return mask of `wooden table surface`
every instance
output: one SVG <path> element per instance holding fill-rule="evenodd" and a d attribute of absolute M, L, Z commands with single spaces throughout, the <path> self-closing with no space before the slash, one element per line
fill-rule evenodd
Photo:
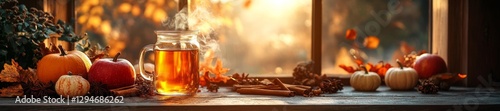
<path fill-rule="evenodd" d="M 304 97 L 300 96 L 290 97 L 265 96 L 261 95 L 242 95 L 232 91 L 226 87 L 221 88 L 218 93 L 214 93 L 203 91 L 191 97 L 179 97 L 155 96 L 146 98 L 138 97 L 125 97 L 123 104 L 80 104 L 76 103 L 64 104 L 19 104 L 15 103 L 15 98 L 0 98 L 0 110 L 14 110 L 18 111 L 31 110 L 111 110 L 115 111 L 142 110 L 197 110 L 210 111 L 233 110 L 238 111 L 245 110 L 282 111 L 305 110 L 399 110 L 439 110 L 444 111 L 449 110 L 451 111 L 459 109 L 464 111 L 471 110 L 500 110 L 500 93 L 499 89 L 453 87 L 448 91 L 441 91 L 437 94 L 421 94 L 416 91 L 391 91 L 388 87 L 382 86 L 375 92 L 360 92 L 354 91 L 352 87 L 344 87 L 345 89 L 340 92 L 332 94 L 323 94 L 318 97 Z"/>

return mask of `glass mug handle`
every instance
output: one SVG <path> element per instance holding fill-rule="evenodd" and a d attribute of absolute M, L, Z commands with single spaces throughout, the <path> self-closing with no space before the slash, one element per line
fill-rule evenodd
<path fill-rule="evenodd" d="M 153 75 L 155 74 L 149 74 L 145 71 L 144 66 L 144 57 L 146 53 L 146 52 L 153 51 L 154 49 L 154 44 L 150 44 L 148 45 L 147 45 L 142 49 L 139 60 L 139 71 L 142 77 L 147 80 L 152 81 Z"/>

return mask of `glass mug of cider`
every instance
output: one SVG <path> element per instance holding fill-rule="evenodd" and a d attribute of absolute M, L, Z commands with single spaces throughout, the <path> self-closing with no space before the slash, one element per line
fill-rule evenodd
<path fill-rule="evenodd" d="M 191 95 L 196 93 L 198 89 L 199 81 L 199 44 L 197 40 L 197 35 L 195 31 L 155 31 L 157 38 L 157 42 L 154 44 L 150 44 L 144 47 L 141 53 L 139 63 L 139 67 L 140 73 L 144 79 L 152 81 L 153 85 L 152 86 L 157 94 L 166 95 Z M 154 61 L 155 65 L 153 74 L 149 74 L 145 72 L 144 67 L 144 57 L 146 52 L 153 51 L 154 53 Z"/>

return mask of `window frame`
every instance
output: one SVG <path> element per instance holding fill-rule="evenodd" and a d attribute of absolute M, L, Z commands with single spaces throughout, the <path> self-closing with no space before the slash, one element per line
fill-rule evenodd
<path fill-rule="evenodd" d="M 313 73 L 322 74 L 322 54 L 321 50 L 322 46 L 322 15 L 323 7 L 322 0 L 311 0 L 312 2 L 311 38 L 311 60 L 314 61 Z M 436 49 L 448 48 L 440 45 L 434 45 L 437 44 L 445 44 L 449 41 L 441 39 L 447 39 L 447 33 L 435 33 L 443 35 L 444 36 L 438 36 L 434 37 L 434 29 L 438 29 L 442 28 L 447 29 L 447 17 L 448 16 L 444 16 L 446 14 L 441 14 L 442 16 L 437 16 L 437 18 L 434 18 L 436 10 L 434 10 L 433 1 L 435 0 L 429 0 L 429 23 L 428 27 L 429 33 L 428 32 L 429 40 L 429 52 L 435 53 Z M 268 74 L 261 74 L 252 76 L 255 77 L 264 79 L 269 78 L 276 78 L 285 79 L 286 82 L 288 79 L 292 78 L 291 74 L 284 75 Z M 433 19 L 444 19 L 446 24 L 440 27 L 434 28 L 433 25 L 442 25 L 440 24 L 433 24 Z M 189 0 L 179 0 L 179 9 L 182 9 L 183 6 L 187 6 Z M 331 76 L 335 78 L 345 78 L 349 79 L 351 76 L 342 76 L 342 74 L 332 74 Z M 442 0 L 440 1 L 446 1 L 445 3 L 438 2 L 443 5 L 447 5 L 447 1 L 448 0 Z M 447 14 L 447 7 L 446 9 L 438 10 L 436 11 L 445 11 Z M 448 53 L 442 53 L 441 56 L 442 56 Z M 439 39 L 437 40 L 432 40 L 434 39 Z M 442 40 L 443 41 L 438 41 L 438 40 Z M 436 31 L 440 32 L 440 30 Z M 439 23 L 441 22 L 436 22 Z"/>
<path fill-rule="evenodd" d="M 467 66 L 468 53 L 467 48 L 471 46 L 468 45 L 467 29 L 468 23 L 468 0 L 456 0 L 458 1 L 449 3 L 449 0 L 429 0 L 429 23 L 428 27 L 429 33 L 429 53 L 437 54 L 444 58 L 451 72 L 467 72 L 468 67 Z M 312 1 L 311 46 L 311 60 L 316 62 L 313 71 L 315 73 L 321 74 L 322 66 L 322 54 L 321 50 L 322 32 L 322 0 L 310 0 Z M 50 0 L 44 0 L 44 10 L 56 14 L 56 19 L 69 20 L 76 16 L 75 9 L 75 4 L 74 0 L 67 0 L 70 2 L 66 4 L 58 4 Z M 259 78 L 282 78 L 286 81 L 293 80 L 291 75 L 260 74 L 251 76 Z M 180 10 L 183 6 L 187 6 L 189 0 L 179 0 L 179 6 Z M 342 76 L 342 77 L 334 75 L 333 78 L 351 78 L 347 76 Z M 65 9 L 71 9 L 64 12 L 60 12 Z M 448 19 L 450 18 L 462 18 L 460 19 Z M 470 83 L 465 80 L 464 84 Z M 451 54 L 455 55 L 459 56 L 450 56 Z M 72 26 L 75 26 L 74 22 Z M 458 31 L 459 33 L 454 33 Z"/>

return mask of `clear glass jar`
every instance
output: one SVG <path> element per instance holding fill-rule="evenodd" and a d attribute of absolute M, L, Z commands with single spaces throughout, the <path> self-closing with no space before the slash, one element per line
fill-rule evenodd
<path fill-rule="evenodd" d="M 196 93 L 198 89 L 199 85 L 199 51 L 200 47 L 197 38 L 197 33 L 194 31 L 154 31 L 157 35 L 157 43 L 145 46 L 141 52 L 139 63 L 140 68 L 140 72 L 142 77 L 153 82 L 153 86 L 157 94 L 166 95 L 191 95 Z M 155 65 L 153 74 L 147 74 L 144 69 L 144 54 L 149 51 L 153 51 L 155 60 L 154 61 Z"/>

